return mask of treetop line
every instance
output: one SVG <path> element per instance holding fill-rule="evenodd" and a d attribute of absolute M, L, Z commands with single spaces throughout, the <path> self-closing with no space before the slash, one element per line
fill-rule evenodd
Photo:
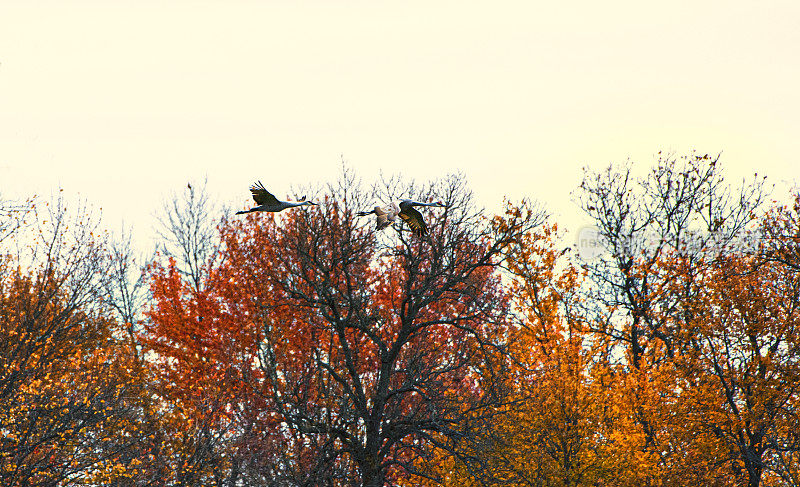
<path fill-rule="evenodd" d="M 564 252 L 556 225 L 542 207 L 525 200 L 491 216 L 477 206 L 463 176 L 452 176 L 421 185 L 389 177 L 365 189 L 348 170 L 319 197 L 278 200 L 259 181 L 250 188 L 256 206 L 235 212 L 220 210 L 201 186 L 189 184 L 158 216 L 159 249 L 152 255 L 137 254 L 129 238 L 110 238 L 86 209 L 32 201 L 28 213 L 0 221 L 0 432 L 0 481 L 3 485 L 260 486 L 715 485 L 799 485 L 800 314 L 800 194 L 791 205 L 767 203 L 763 178 L 734 187 L 724 182 L 718 157 L 661 155 L 647 174 L 635 178 L 626 164 L 586 173 L 574 197 L 593 223 L 576 234 L 576 252 Z"/>

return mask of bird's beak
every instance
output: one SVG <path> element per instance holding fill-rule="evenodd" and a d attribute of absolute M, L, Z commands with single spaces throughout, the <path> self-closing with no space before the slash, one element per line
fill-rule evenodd
<path fill-rule="evenodd" d="M 307 201 L 305 202 L 309 205 L 317 206 L 319 204 L 311 201 Z"/>

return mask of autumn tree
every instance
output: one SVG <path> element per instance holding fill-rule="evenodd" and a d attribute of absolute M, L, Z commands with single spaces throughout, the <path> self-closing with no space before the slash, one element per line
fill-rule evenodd
<path fill-rule="evenodd" d="M 691 412 L 684 417 L 685 424 L 708 438 L 706 458 L 696 457 L 695 465 L 708 464 L 707 471 L 717 471 L 719 477 L 734 477 L 743 485 L 796 485 L 798 470 L 793 466 L 800 451 L 798 403 L 800 399 L 800 370 L 798 332 L 800 305 L 800 274 L 791 262 L 792 237 L 797 233 L 794 222 L 784 208 L 778 208 L 763 219 L 763 225 L 750 233 L 750 246 L 735 248 L 710 260 L 707 265 L 699 266 L 678 255 L 665 256 L 660 265 L 668 267 L 675 278 L 669 286 L 669 292 L 690 297 L 678 303 L 679 312 L 664 318 L 681 320 L 682 340 L 687 344 L 675 361 L 682 391 L 681 397 Z M 699 272 L 686 270 L 689 265 L 700 268 Z M 774 248 L 785 250 L 784 254 L 773 253 Z M 679 292 L 689 287 L 691 292 Z"/>
<path fill-rule="evenodd" d="M 62 198 L 51 203 L 34 206 L 34 220 L 24 233 L 18 228 L 0 261 L 0 429 L 0 479 L 4 485 L 60 485 L 68 483 L 105 483 L 131 480 L 137 473 L 139 459 L 125 455 L 126 448 L 140 439 L 137 412 L 143 388 L 131 365 L 131 352 L 118 337 L 118 323 L 104 303 L 108 259 L 103 236 L 97 232 L 97 221 L 84 206 L 68 213 Z"/>
<path fill-rule="evenodd" d="M 613 396 L 619 389 L 608 362 L 608 344 L 604 337 L 593 334 L 587 327 L 579 305 L 584 274 L 575 264 L 568 249 L 559 248 L 557 225 L 549 224 L 520 236 L 517 245 L 509 248 L 504 265 L 507 272 L 507 283 L 512 297 L 509 318 L 513 320 L 504 370 L 504 381 L 508 395 L 482 433 L 486 447 L 482 453 L 486 464 L 494 473 L 489 485 L 581 486 L 612 483 L 626 474 L 631 458 L 619 452 L 618 438 L 626 418 L 614 406 Z M 428 468 L 441 471 L 446 480 L 444 485 L 484 485 L 481 478 L 457 461 L 439 459 Z M 518 216 L 523 209 L 509 204 L 504 216 L 495 218 L 494 224 L 502 229 L 508 219 Z"/>
<path fill-rule="evenodd" d="M 500 423 L 506 445 L 502 456 L 511 460 L 518 485 L 567 486 L 594 485 L 598 482 L 618 474 L 614 465 L 612 425 L 617 416 L 607 401 L 613 390 L 604 361 L 605 341 L 594 336 L 587 331 L 578 304 L 583 274 L 572 262 L 566 250 L 559 250 L 556 244 L 557 226 L 553 224 L 526 236 L 509 256 L 507 267 L 513 277 L 511 284 L 517 320 L 513 358 L 509 366 L 516 397 Z"/>
<path fill-rule="evenodd" d="M 794 200 L 792 205 L 778 205 L 771 214 L 766 215 L 762 229 L 763 245 L 761 249 L 761 257 L 765 260 L 778 262 L 800 272 L 800 192 L 794 194 Z"/>
<path fill-rule="evenodd" d="M 214 340 L 208 307 L 214 307 L 210 291 L 214 271 L 221 258 L 219 234 L 216 227 L 222 217 L 207 191 L 207 185 L 189 182 L 183 191 L 172 195 L 164 204 L 156 224 L 161 242 L 147 272 L 151 298 L 143 324 L 146 329 L 136 335 L 137 342 L 142 344 L 149 371 L 153 373 L 152 389 L 155 400 L 150 423 L 158 426 L 158 438 L 152 446 L 158 451 L 158 461 L 150 467 L 160 473 L 164 485 L 236 485 L 240 478 L 235 445 L 238 425 L 228 408 L 248 405 L 246 401 L 238 402 L 229 400 L 240 381 L 224 380 L 219 374 L 219 362 L 209 361 L 208 348 L 202 341 Z M 171 335 L 155 336 L 147 330 L 164 322 L 174 322 L 178 328 L 172 332 L 191 337 L 191 343 L 175 342 Z M 233 356 L 224 359 L 233 362 Z M 176 354 L 175 346 L 182 349 Z M 164 363 L 175 358 L 174 362 Z"/>
<path fill-rule="evenodd" d="M 173 266 L 154 275 L 154 304 L 148 338 L 165 374 L 173 374 L 182 389 L 209 390 L 209 399 L 225 403 L 216 414 L 232 421 L 231 438 L 243 460 L 242 475 L 252 483 L 300 485 L 382 485 L 418 471 L 418 459 L 438 451 L 461 453 L 460 445 L 478 440 L 475 424 L 495 407 L 502 393 L 492 372 L 506 348 L 508 299 L 497 271 L 509 246 L 542 221 L 541 212 L 531 210 L 512 217 L 503 228 L 492 227 L 475 206 L 462 178 L 454 177 L 425 186 L 405 186 L 390 180 L 372 195 L 366 193 L 346 174 L 317 207 L 274 215 L 254 215 L 225 222 L 221 227 L 224 258 L 201 292 L 195 292 Z M 377 235 L 372 222 L 354 216 L 356 212 L 388 199 L 410 196 L 420 200 L 441 199 L 448 205 L 444 210 L 424 212 L 430 231 L 423 237 L 413 236 L 401 223 Z M 480 460 L 477 456 L 461 460 L 471 464 Z M 240 452 L 251 451 L 249 459 Z"/>
<path fill-rule="evenodd" d="M 673 360 L 689 346 L 683 327 L 686 322 L 677 316 L 680 306 L 697 289 L 689 284 L 701 274 L 705 256 L 731 248 L 738 237 L 751 225 L 762 202 L 764 191 L 763 179 L 756 176 L 752 182 L 733 189 L 723 179 L 718 157 L 693 153 L 680 158 L 670 154 L 660 154 L 656 165 L 645 177 L 636 178 L 630 165 L 612 167 L 601 173 L 587 173 L 578 193 L 579 202 L 587 214 L 594 220 L 599 238 L 607 252 L 595 259 L 584 262 L 588 280 L 584 302 L 586 315 L 596 332 L 607 337 L 613 347 L 612 354 L 629 388 L 621 397 L 628 401 L 618 406 L 630 413 L 642 436 L 635 442 L 642 462 L 639 471 L 647 472 L 646 477 L 635 481 L 654 484 L 672 481 L 681 482 L 682 475 L 692 475 L 694 468 L 684 455 L 688 448 L 684 441 L 694 441 L 673 422 L 685 413 L 685 405 L 679 396 Z M 676 269 L 658 265 L 664 255 L 681 255 L 685 264 L 681 281 L 688 285 L 679 288 L 668 286 L 674 281 Z M 627 437 L 631 439 L 640 437 L 632 432 Z"/>

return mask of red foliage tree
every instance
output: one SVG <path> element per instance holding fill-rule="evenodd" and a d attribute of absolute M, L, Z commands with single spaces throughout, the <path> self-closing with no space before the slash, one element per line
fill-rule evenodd
<path fill-rule="evenodd" d="M 402 188 L 423 200 L 434 196 L 447 202 L 447 209 L 426 213 L 430 231 L 422 240 L 401 228 L 378 235 L 354 214 L 368 205 L 367 197 L 345 178 L 319 208 L 227 221 L 221 227 L 224 260 L 198 292 L 170 266 L 155 269 L 153 283 L 154 306 L 146 339 L 159 358 L 158 364 L 182 404 L 191 404 L 196 418 L 215 418 L 212 430 L 229 433 L 243 475 L 253 480 L 281 480 L 304 485 L 381 485 L 398 476 L 416 472 L 417 457 L 430 455 L 433 448 L 453 452 L 468 451 L 455 446 L 478 439 L 477 425 L 499 400 L 491 370 L 503 348 L 507 299 L 497 271 L 505 251 L 541 220 L 539 212 L 521 211 L 502 228 L 493 228 L 474 207 L 461 178 L 452 178 L 423 190 Z"/>

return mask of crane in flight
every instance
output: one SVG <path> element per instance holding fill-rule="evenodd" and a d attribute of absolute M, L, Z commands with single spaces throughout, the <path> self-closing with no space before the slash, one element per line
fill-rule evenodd
<path fill-rule="evenodd" d="M 370 214 L 376 214 L 376 230 L 382 230 L 395 222 L 397 216 L 400 212 L 400 208 L 395 204 L 393 203 L 384 207 L 376 206 L 372 211 L 361 211 L 357 213 L 357 216 L 366 216 Z"/>
<path fill-rule="evenodd" d="M 442 202 L 425 203 L 407 199 L 400 201 L 399 206 L 393 203 L 384 207 L 376 206 L 372 211 L 362 211 L 357 213 L 358 216 L 365 216 L 371 214 L 376 214 L 376 230 L 381 230 L 389 226 L 395 221 L 398 216 L 408 225 L 412 232 L 419 236 L 424 236 L 427 232 L 427 227 L 423 219 L 422 214 L 413 206 L 436 207 L 446 207 Z"/>
<path fill-rule="evenodd" d="M 256 206 L 248 210 L 237 211 L 236 214 L 243 214 L 260 211 L 273 212 L 278 212 L 288 208 L 312 205 L 318 205 L 316 203 L 306 200 L 305 196 L 299 201 L 295 202 L 278 200 L 275 196 L 266 190 L 261 182 L 259 181 L 250 187 L 250 191 L 254 200 L 258 206 Z"/>

